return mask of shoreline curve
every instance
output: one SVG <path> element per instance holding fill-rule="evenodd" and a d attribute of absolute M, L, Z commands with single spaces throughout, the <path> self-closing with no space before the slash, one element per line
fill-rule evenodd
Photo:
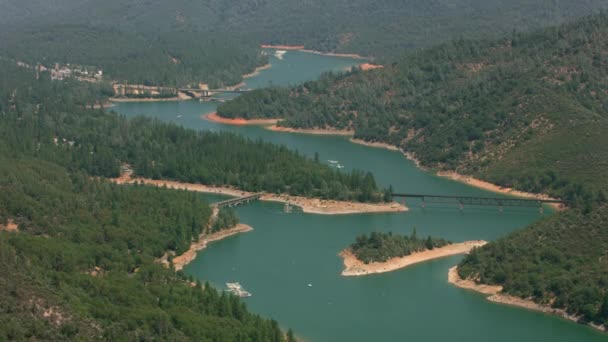
<path fill-rule="evenodd" d="M 219 116 L 217 112 L 213 112 L 211 113 L 202 115 L 202 118 L 209 121 L 229 125 L 235 125 L 239 126 L 246 125 L 273 125 L 277 123 L 280 119 L 253 119 L 233 118 L 235 119 L 230 118 L 226 118 Z"/>
<path fill-rule="evenodd" d="M 551 307 L 550 305 L 536 303 L 530 299 L 526 299 L 502 293 L 503 287 L 499 285 L 478 284 L 473 279 L 462 279 L 458 273 L 458 267 L 454 266 L 449 269 L 448 274 L 448 282 L 453 285 L 460 288 L 473 291 L 487 296 L 486 300 L 495 303 L 512 306 L 553 315 L 578 323 L 581 317 L 568 314 L 565 310 Z M 585 324 L 599 331 L 606 332 L 607 330 L 605 326 L 589 323 L 591 324 Z"/>
<path fill-rule="evenodd" d="M 199 252 L 207 248 L 208 244 L 214 242 L 227 238 L 231 236 L 251 231 L 254 229 L 246 224 L 240 223 L 233 227 L 210 234 L 202 233 L 199 237 L 199 242 L 193 242 L 188 250 L 179 256 L 174 256 L 172 262 L 176 271 L 182 270 L 187 265 L 193 261 L 197 256 Z M 168 263 L 165 258 L 164 263 Z"/>

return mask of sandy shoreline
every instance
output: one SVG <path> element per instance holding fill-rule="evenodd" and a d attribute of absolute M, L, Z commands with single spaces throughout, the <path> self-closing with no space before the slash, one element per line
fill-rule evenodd
<path fill-rule="evenodd" d="M 389 272 L 404 268 L 419 263 L 440 258 L 461 254 L 469 253 L 473 248 L 484 246 L 487 242 L 482 240 L 475 240 L 452 244 L 442 247 L 415 253 L 402 257 L 393 258 L 385 262 L 377 262 L 366 264 L 358 259 L 348 248 L 339 253 L 343 260 L 345 268 L 340 275 L 345 276 L 359 276 Z"/>
<path fill-rule="evenodd" d="M 114 102 L 120 103 L 127 102 L 157 102 L 174 101 L 178 101 L 185 100 L 184 98 L 177 96 L 178 97 L 160 98 L 123 98 L 113 97 L 109 98 L 109 101 Z"/>
<path fill-rule="evenodd" d="M 320 55 L 324 56 L 339 57 L 349 58 L 356 59 L 367 60 L 371 59 L 371 58 L 363 56 L 357 54 L 339 53 L 323 52 L 315 50 L 306 49 L 302 49 L 298 51 L 300 51 L 308 53 Z"/>
<path fill-rule="evenodd" d="M 261 48 L 266 49 L 271 49 L 290 50 L 302 50 L 306 47 L 302 45 L 277 45 L 263 44 L 262 43 Z"/>
<path fill-rule="evenodd" d="M 282 119 L 255 119 L 233 118 L 226 118 L 219 116 L 217 112 L 207 114 L 203 114 L 202 118 L 206 120 L 218 123 L 230 125 L 251 125 L 266 126 L 265 129 L 277 132 L 294 133 L 318 135 L 337 135 L 350 136 L 354 135 L 354 131 L 347 130 L 325 129 L 302 129 L 278 126 L 276 124 Z"/>
<path fill-rule="evenodd" d="M 533 199 L 557 200 L 545 194 L 536 194 L 517 190 L 510 188 L 503 187 L 469 176 L 462 175 L 452 171 L 441 171 L 436 173 L 438 176 L 448 178 L 478 188 L 496 193 L 504 194 L 517 197 Z M 564 209 L 563 205 L 556 203 L 548 204 L 559 211 Z"/>
<path fill-rule="evenodd" d="M 354 135 L 354 131 L 348 130 L 326 129 L 302 129 L 286 127 L 273 125 L 265 128 L 269 130 L 278 132 L 297 133 L 303 134 L 324 135 L 337 135 L 350 136 Z"/>
<path fill-rule="evenodd" d="M 280 119 L 249 119 L 237 118 L 233 119 L 229 118 L 225 118 L 218 115 L 217 112 L 202 115 L 202 118 L 209 121 L 230 125 L 273 125 L 277 123 Z"/>
<path fill-rule="evenodd" d="M 332 200 L 324 200 L 316 198 L 309 198 L 298 196 L 271 194 L 269 193 L 262 196 L 259 200 L 286 203 L 295 206 L 300 207 L 304 213 L 330 215 L 370 213 L 405 212 L 409 208 L 397 202 L 383 203 L 368 203 L 352 202 Z M 253 194 L 253 193 L 227 187 L 210 186 L 199 184 L 177 182 L 175 181 L 157 180 L 142 178 L 131 178 L 127 176 L 123 176 L 111 180 L 119 184 L 140 183 L 162 187 L 199 192 L 219 194 L 238 197 Z"/>
<path fill-rule="evenodd" d="M 178 271 L 195 259 L 199 251 L 205 249 L 209 243 L 221 240 L 234 235 L 246 232 L 252 231 L 253 227 L 241 223 L 232 228 L 226 229 L 207 235 L 202 233 L 198 240 L 200 241 L 192 243 L 188 251 L 178 256 L 175 256 L 172 261 L 176 271 Z"/>
<path fill-rule="evenodd" d="M 406 152 L 397 146 L 386 143 L 380 142 L 369 142 L 361 139 L 351 138 L 350 142 L 371 147 L 387 149 L 393 151 L 399 151 L 405 157 L 415 163 L 416 167 L 422 170 L 426 170 L 426 168 L 422 166 L 419 160 L 410 152 Z"/>
<path fill-rule="evenodd" d="M 264 70 L 270 69 L 273 66 L 269 63 L 259 67 L 256 67 L 253 72 L 243 75 L 242 76 L 243 79 L 245 79 L 253 77 L 259 75 L 260 72 Z"/>
<path fill-rule="evenodd" d="M 554 200 L 558 200 L 545 194 L 538 194 L 521 191 L 510 188 L 503 187 L 469 176 L 459 174 L 453 171 L 437 171 L 437 176 L 446 178 L 466 184 L 470 186 L 496 193 L 505 194 L 510 196 L 533 199 Z M 361 139 L 351 138 L 350 141 L 354 143 L 372 147 L 388 149 L 388 150 L 399 151 L 408 159 L 413 161 L 417 167 L 424 170 L 419 161 L 411 152 L 406 152 L 395 146 L 386 143 L 378 142 L 369 142 Z M 562 204 L 556 203 L 548 204 L 559 211 L 565 209 Z"/>
<path fill-rule="evenodd" d="M 553 308 L 549 305 L 541 304 L 535 302 L 529 299 L 525 299 L 506 294 L 499 293 L 503 290 L 502 286 L 496 285 L 492 285 L 478 284 L 474 281 L 469 279 L 463 279 L 459 276 L 457 266 L 450 268 L 448 274 L 448 282 L 457 287 L 477 292 L 483 294 L 488 295 L 487 300 L 496 303 L 508 305 L 541 312 L 548 314 L 556 315 L 569 320 L 577 322 L 581 317 L 568 314 L 565 310 Z M 593 324 L 587 324 L 590 326 L 601 331 L 606 331 L 606 327 Z"/>
<path fill-rule="evenodd" d="M 350 142 L 366 146 L 378 148 L 382 148 L 394 151 L 401 151 L 399 150 L 401 149 L 396 146 L 385 143 L 379 142 L 369 142 L 362 139 L 352 138 L 350 138 Z"/>
<path fill-rule="evenodd" d="M 363 63 L 359 65 L 359 68 L 363 71 L 367 71 L 377 69 L 381 69 L 385 67 L 382 65 L 375 64 L 369 63 Z"/>

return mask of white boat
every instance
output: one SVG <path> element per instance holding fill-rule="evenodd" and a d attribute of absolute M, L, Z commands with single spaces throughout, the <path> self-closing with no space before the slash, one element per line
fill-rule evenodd
<path fill-rule="evenodd" d="M 231 292 L 241 298 L 248 297 L 252 296 L 253 295 L 249 292 L 243 289 L 240 283 L 236 282 L 232 283 L 226 283 L 226 285 L 228 289 L 227 291 Z"/>
<path fill-rule="evenodd" d="M 287 51 L 283 50 L 276 50 L 275 53 L 275 57 L 280 60 L 282 60 L 284 55 L 285 55 Z"/>
<path fill-rule="evenodd" d="M 338 164 L 339 162 L 335 160 L 328 160 L 329 163 L 334 164 Z"/>
<path fill-rule="evenodd" d="M 312 284 L 310 283 L 309 282 L 308 287 L 312 287 Z"/>
<path fill-rule="evenodd" d="M 336 166 L 339 170 L 340 169 L 344 168 L 344 166 L 339 164 Z"/>

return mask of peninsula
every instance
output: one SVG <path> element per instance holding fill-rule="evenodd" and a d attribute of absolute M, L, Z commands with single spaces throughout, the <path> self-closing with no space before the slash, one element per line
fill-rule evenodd
<path fill-rule="evenodd" d="M 551 305 L 538 303 L 530 298 L 523 298 L 503 293 L 503 286 L 499 285 L 491 285 L 480 283 L 477 280 L 470 278 L 463 279 L 458 272 L 458 267 L 455 266 L 449 269 L 448 276 L 448 282 L 457 287 L 477 292 L 482 294 L 487 295 L 486 299 L 491 302 L 508 305 L 559 316 L 566 319 L 576 322 L 581 322 L 583 315 L 576 315 L 568 313 L 565 309 L 552 307 Z M 606 331 L 606 326 L 592 323 L 587 324 L 600 331 Z"/>
<path fill-rule="evenodd" d="M 176 256 L 174 251 L 167 252 L 157 261 L 169 267 L 172 263 L 176 271 L 181 271 L 184 267 L 195 259 L 199 251 L 205 249 L 209 243 L 221 240 L 237 234 L 248 232 L 253 230 L 252 226 L 238 222 L 238 219 L 232 210 L 221 210 L 214 208 L 206 227 L 196 240 L 192 242 L 188 250 L 181 254 Z"/>
<path fill-rule="evenodd" d="M 291 195 L 267 193 L 259 199 L 263 201 L 279 202 L 288 204 L 294 206 L 300 207 L 304 213 L 331 215 L 348 214 L 371 213 L 404 212 L 409 209 L 405 206 L 397 202 L 377 203 L 332 200 Z M 138 177 L 133 179 L 129 174 L 124 174 L 120 177 L 111 180 L 119 184 L 144 184 L 175 189 L 180 189 L 189 191 L 218 194 L 238 197 L 252 195 L 254 192 L 243 191 L 232 187 L 224 186 L 214 186 L 165 180 L 158 180 Z"/>
<path fill-rule="evenodd" d="M 360 235 L 353 244 L 339 254 L 344 260 L 345 269 L 340 273 L 344 276 L 357 276 L 388 272 L 407 267 L 417 263 L 454 255 L 468 253 L 471 249 L 485 245 L 487 241 L 470 241 L 459 243 L 452 243 L 444 239 L 433 238 L 429 236 L 425 238 L 418 238 L 415 228 L 410 236 L 397 235 L 392 233 L 381 233 L 373 232 L 369 235 Z"/>

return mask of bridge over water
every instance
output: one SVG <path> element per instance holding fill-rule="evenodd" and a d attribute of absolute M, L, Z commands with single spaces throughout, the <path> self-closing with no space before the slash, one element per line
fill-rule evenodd
<path fill-rule="evenodd" d="M 233 198 L 218 202 L 212 204 L 212 206 L 219 208 L 226 207 L 230 207 L 245 203 L 250 203 L 248 202 L 259 200 L 259 198 L 263 196 L 266 193 L 262 192 L 258 192 L 260 193 L 256 193 L 240 197 Z"/>
<path fill-rule="evenodd" d="M 209 97 L 214 94 L 221 93 L 230 93 L 239 94 L 246 93 L 252 91 L 252 89 L 209 89 L 187 88 L 179 88 L 178 91 L 185 93 L 194 98 L 200 98 Z"/>
<path fill-rule="evenodd" d="M 449 195 L 414 194 L 400 193 L 392 193 L 393 198 L 397 197 L 402 198 L 412 198 L 421 200 L 423 208 L 426 203 L 445 204 L 457 204 L 462 210 L 465 205 L 482 206 L 497 206 L 501 208 L 506 207 L 536 207 L 542 209 L 543 204 L 555 204 L 568 205 L 567 201 L 556 199 L 536 199 L 514 198 L 484 197 Z"/>

